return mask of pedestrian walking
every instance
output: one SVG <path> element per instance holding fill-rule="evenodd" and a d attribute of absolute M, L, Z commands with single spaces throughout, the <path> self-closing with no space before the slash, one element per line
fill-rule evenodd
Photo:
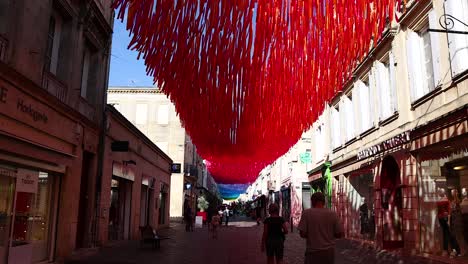
<path fill-rule="evenodd" d="M 222 225 L 223 221 L 223 210 L 221 206 L 218 211 L 218 214 L 220 218 L 220 225 Z"/>
<path fill-rule="evenodd" d="M 335 212 L 325 208 L 325 197 L 321 191 L 313 194 L 311 198 L 312 202 L 312 208 L 304 210 L 302 214 L 298 228 L 300 232 L 300 236 L 306 240 L 305 264 L 319 263 L 322 264 L 334 264 L 335 239 L 342 238 L 344 234 L 343 228 Z"/>
<path fill-rule="evenodd" d="M 186 226 L 185 230 L 187 231 L 185 232 L 189 232 L 193 231 L 193 214 L 192 210 L 190 206 L 187 206 L 184 213 L 184 218 Z"/>
<path fill-rule="evenodd" d="M 262 238 L 261 247 L 263 253 L 266 249 L 267 261 L 268 264 L 274 264 L 276 259 L 276 264 L 283 264 L 284 246 L 285 236 L 288 232 L 287 224 L 283 218 L 279 216 L 279 209 L 278 205 L 273 203 L 269 207 L 269 211 L 270 217 L 266 218 L 264 222 L 264 229 Z"/>
<path fill-rule="evenodd" d="M 212 238 L 217 239 L 218 233 L 218 227 L 220 224 L 221 219 L 220 219 L 219 215 L 215 213 L 212 217 L 211 222 L 211 226 Z"/>
<path fill-rule="evenodd" d="M 229 210 L 227 206 L 226 206 L 223 212 L 223 216 L 225 217 L 225 225 L 228 226 L 229 218 Z"/>

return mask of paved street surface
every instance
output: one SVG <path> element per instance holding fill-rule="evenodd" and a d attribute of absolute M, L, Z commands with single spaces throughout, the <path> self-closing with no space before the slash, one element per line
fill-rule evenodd
<path fill-rule="evenodd" d="M 260 241 L 263 225 L 259 226 L 254 222 L 240 219 L 231 221 L 228 227 L 223 226 L 219 231 L 218 239 L 212 239 L 207 228 L 197 228 L 192 232 L 185 232 L 183 224 L 171 223 L 171 228 L 161 231 L 162 234 L 170 236 L 169 240 L 162 241 L 160 250 L 154 250 L 148 244 L 141 248 L 138 241 L 130 241 L 122 242 L 100 249 L 97 253 L 86 256 L 78 256 L 66 263 L 73 264 L 85 263 L 118 264 L 151 263 L 186 264 L 239 264 L 266 263 L 266 258 L 260 250 Z M 436 263 L 426 259 L 412 258 L 402 259 L 393 254 L 376 251 L 353 242 L 343 240 L 338 243 L 336 255 L 336 263 L 350 264 L 359 263 L 389 263 L 393 264 Z M 288 234 L 285 244 L 285 264 L 302 264 L 305 247 L 305 241 L 299 237 L 296 229 L 293 233 Z"/>

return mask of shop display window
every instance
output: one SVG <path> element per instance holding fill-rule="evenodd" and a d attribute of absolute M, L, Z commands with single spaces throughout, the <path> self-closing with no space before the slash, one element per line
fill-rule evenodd
<path fill-rule="evenodd" d="M 13 204 L 14 193 L 15 179 L 11 177 L 2 175 L 0 173 L 0 247 L 7 247 L 8 245 L 11 221 Z"/>
<path fill-rule="evenodd" d="M 468 185 L 468 158 L 457 158 L 454 154 L 452 157 L 445 159 L 424 161 L 420 163 L 420 169 L 419 200 L 420 208 L 419 217 L 420 221 L 421 247 L 421 251 L 444 256 L 465 255 L 467 258 L 468 248 L 468 199 L 467 195 Z"/>
<path fill-rule="evenodd" d="M 344 183 L 343 189 L 345 196 L 344 205 L 345 203 L 344 221 L 348 231 L 348 236 L 350 237 L 368 240 L 373 240 L 375 236 L 375 225 L 374 202 L 374 177 L 372 173 L 366 173 L 368 174 L 352 175 L 347 178 Z"/>

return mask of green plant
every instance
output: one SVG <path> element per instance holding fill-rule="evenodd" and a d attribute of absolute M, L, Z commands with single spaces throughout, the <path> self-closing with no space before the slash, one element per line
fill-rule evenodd
<path fill-rule="evenodd" d="M 209 203 L 204 196 L 200 196 L 197 200 L 197 206 L 201 211 L 205 211 L 209 206 Z"/>

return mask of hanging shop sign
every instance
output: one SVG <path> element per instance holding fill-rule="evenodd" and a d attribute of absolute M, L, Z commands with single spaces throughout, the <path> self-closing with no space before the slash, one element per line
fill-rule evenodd
<path fill-rule="evenodd" d="M 358 152 L 357 157 L 358 161 L 359 160 L 365 159 L 378 154 L 410 142 L 410 132 L 406 131 L 394 137 L 384 141 L 378 144 Z"/>
<path fill-rule="evenodd" d="M 39 173 L 40 172 L 23 169 L 18 169 L 17 176 L 16 191 L 19 192 L 32 193 L 36 193 L 38 188 Z"/>
<path fill-rule="evenodd" d="M 311 154 L 308 150 L 307 152 L 301 153 L 300 156 L 301 163 L 305 164 L 306 163 L 310 163 L 312 158 Z"/>

